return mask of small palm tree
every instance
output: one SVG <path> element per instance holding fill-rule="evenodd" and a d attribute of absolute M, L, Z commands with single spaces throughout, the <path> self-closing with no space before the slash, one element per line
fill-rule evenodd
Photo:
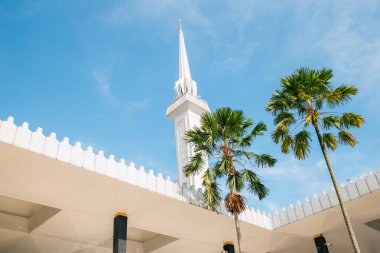
<path fill-rule="evenodd" d="M 241 253 L 241 235 L 238 215 L 244 211 L 246 207 L 245 198 L 240 194 L 242 190 L 246 188 L 249 192 L 257 195 L 260 200 L 267 196 L 269 190 L 262 183 L 259 176 L 251 170 L 247 168 L 247 165 L 254 164 L 261 167 L 266 166 L 274 167 L 276 160 L 269 155 L 265 154 L 257 154 L 247 150 L 252 144 L 254 138 L 266 131 L 266 125 L 260 122 L 250 130 L 253 125 L 253 121 L 246 118 L 243 112 L 239 110 L 233 110 L 229 108 L 221 108 L 212 113 L 206 113 L 202 115 L 200 127 L 196 127 L 192 130 L 186 132 L 185 138 L 194 148 L 195 154 L 184 168 L 184 173 L 186 177 L 196 174 L 203 173 L 203 198 L 205 207 L 210 210 L 218 212 L 221 205 L 222 198 L 221 196 L 222 192 L 218 182 L 225 177 L 229 193 L 225 196 L 224 203 L 227 210 L 234 217 L 238 243 L 238 249 Z M 210 167 L 203 171 L 205 157 L 208 157 Z"/>
<path fill-rule="evenodd" d="M 310 151 L 311 133 L 307 130 L 309 126 L 313 128 L 315 132 L 335 189 L 343 215 L 355 252 L 359 253 L 360 251 L 356 238 L 335 177 L 327 153 L 327 148 L 333 151 L 337 148 L 338 144 L 349 145 L 353 147 L 357 144 L 357 140 L 348 130 L 352 128 L 359 128 L 364 122 L 363 116 L 350 112 L 341 113 L 328 111 L 328 109 L 333 109 L 346 104 L 358 91 L 356 87 L 348 85 L 341 85 L 335 89 L 330 82 L 334 72 L 330 69 L 313 70 L 306 68 L 300 68 L 291 75 L 281 79 L 281 89 L 275 91 L 271 98 L 266 108 L 273 114 L 276 127 L 272 134 L 272 138 L 274 142 L 281 145 L 281 152 L 286 153 L 292 150 L 296 158 L 302 160 L 306 158 Z"/>

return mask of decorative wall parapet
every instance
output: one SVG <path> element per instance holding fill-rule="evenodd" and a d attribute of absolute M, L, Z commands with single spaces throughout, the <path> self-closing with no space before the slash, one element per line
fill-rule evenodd
<path fill-rule="evenodd" d="M 85 169 L 89 171 L 113 178 L 184 202 L 202 207 L 202 189 L 194 189 L 194 186 L 189 187 L 186 183 L 180 185 L 169 177 L 164 178 L 162 173 L 155 174 L 153 170 L 146 172 L 144 167 L 137 168 L 133 162 L 126 164 L 124 159 L 115 160 L 114 155 L 105 156 L 104 151 L 100 150 L 96 155 L 93 151 L 91 145 L 84 149 L 81 143 L 77 142 L 73 145 L 70 144 L 69 138 L 65 137 L 62 141 L 57 140 L 55 132 L 53 132 L 47 137 L 43 134 L 43 129 L 39 127 L 34 132 L 29 129 L 29 124 L 26 122 L 19 126 L 15 125 L 13 116 L 4 121 L 0 121 L 0 141 L 20 147 L 45 156 L 54 159 Z M 307 197 L 303 203 L 298 201 L 295 206 L 291 205 L 287 208 L 283 208 L 279 211 L 275 212 L 271 215 L 253 208 L 247 208 L 239 217 L 240 220 L 264 228 L 271 230 L 301 220 L 330 208 L 338 205 L 338 200 L 334 189 L 330 188 L 327 194 L 324 190 L 318 197 L 315 193 L 310 201 Z M 366 175 L 353 180 L 349 180 L 346 185 L 341 185 L 341 190 L 342 196 L 345 202 L 355 199 L 380 189 L 380 169 L 374 173 L 370 172 Z M 220 213 L 230 216 L 223 206 Z"/>
<path fill-rule="evenodd" d="M 300 220 L 304 219 L 309 216 L 313 215 L 338 205 L 338 199 L 335 191 L 332 186 L 327 193 L 324 190 L 320 195 L 314 194 L 310 201 L 307 197 L 302 204 L 299 200 L 295 206 L 291 205 L 286 209 L 284 208 L 280 211 L 275 211 L 271 219 L 272 228 L 275 229 Z M 374 173 L 370 172 L 366 176 L 361 176 L 356 179 L 350 180 L 344 185 L 340 183 L 340 190 L 344 203 L 358 198 L 380 189 L 380 168 L 378 171 Z"/>

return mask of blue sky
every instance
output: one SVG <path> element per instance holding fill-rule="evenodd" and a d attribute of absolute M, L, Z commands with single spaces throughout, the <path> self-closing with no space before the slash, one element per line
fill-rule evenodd
<path fill-rule="evenodd" d="M 365 125 L 356 132 L 360 144 L 354 149 L 342 147 L 330 156 L 338 178 L 342 182 L 375 169 L 380 165 L 378 150 L 380 138 L 377 134 L 380 124 L 378 116 L 380 87 L 380 1 L 259 1 L 192 1 L 188 0 L 90 1 L 49 1 L 45 0 L 25 1 L 2 0 L 0 4 L 0 119 L 6 119 L 10 114 L 16 118 L 16 123 L 29 122 L 32 129 L 42 126 L 46 135 L 54 130 L 60 139 L 67 135 L 72 143 L 78 141 L 115 156 L 175 178 L 177 173 L 173 122 L 165 117 L 166 108 L 174 98 L 173 86 L 178 77 L 178 17 L 182 18 L 188 56 L 193 79 L 197 81 L 199 94 L 209 103 L 211 109 L 226 106 L 242 110 L 256 121 L 265 121 L 270 131 L 254 143 L 254 151 L 273 154 L 279 161 L 275 168 L 257 170 L 272 193 L 262 202 L 248 196 L 249 204 L 264 210 L 273 210 L 302 199 L 331 185 L 320 151 L 315 144 L 307 161 L 297 161 L 290 155 L 281 154 L 278 147 L 270 140 L 270 132 L 273 128 L 271 117 L 264 108 L 273 90 L 278 87 L 280 78 L 303 66 L 314 68 L 329 67 L 335 70 L 334 84 L 355 84 L 359 89 L 359 94 L 346 109 L 360 113 L 367 119 Z"/>

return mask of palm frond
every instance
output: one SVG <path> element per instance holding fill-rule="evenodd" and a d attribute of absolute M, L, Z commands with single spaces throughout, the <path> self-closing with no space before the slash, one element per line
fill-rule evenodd
<path fill-rule="evenodd" d="M 338 134 L 339 143 L 345 145 L 351 145 L 349 146 L 354 147 L 357 143 L 357 139 L 350 133 L 346 131 L 340 131 Z"/>
<path fill-rule="evenodd" d="M 244 158 L 248 160 L 250 160 L 254 157 L 254 153 L 249 151 L 241 150 L 234 150 L 233 152 L 233 156 L 238 158 L 240 159 L 244 159 Z"/>
<path fill-rule="evenodd" d="M 319 72 L 318 70 L 318 78 L 324 82 L 326 84 L 328 83 L 330 79 L 332 79 L 334 75 L 333 74 L 333 70 L 331 69 L 326 68 L 322 68 Z"/>
<path fill-rule="evenodd" d="M 194 175 L 199 173 L 201 171 L 204 164 L 203 158 L 204 160 L 204 158 L 201 152 L 197 152 L 192 158 L 191 156 L 189 163 L 185 166 L 183 170 L 186 177 L 189 177 L 190 175 Z"/>
<path fill-rule="evenodd" d="M 268 166 L 269 167 L 273 167 L 277 161 L 276 159 L 271 156 L 267 154 L 253 154 L 253 158 L 255 163 L 258 167 L 264 167 Z"/>
<path fill-rule="evenodd" d="M 267 111 L 271 111 L 273 115 L 290 110 L 294 101 L 292 100 L 294 100 L 291 96 L 280 90 L 276 90 L 273 94 L 266 108 Z"/>
<path fill-rule="evenodd" d="M 294 138 L 290 135 L 288 134 L 287 136 L 286 134 L 281 143 L 281 150 L 283 153 L 287 153 L 292 149 L 294 149 L 294 142 L 295 144 Z"/>
<path fill-rule="evenodd" d="M 364 119 L 361 115 L 353 113 L 344 113 L 341 117 L 339 121 L 341 125 L 348 129 L 353 127 L 358 128 L 364 123 Z"/>
<path fill-rule="evenodd" d="M 228 171 L 228 167 L 229 163 L 227 159 L 222 159 L 224 158 L 220 159 L 219 159 L 212 168 L 214 172 L 216 178 L 220 177 L 224 175 L 227 175 Z"/>
<path fill-rule="evenodd" d="M 212 136 L 208 132 L 204 131 L 197 127 L 193 128 L 195 129 L 186 132 L 184 136 L 184 140 L 194 146 L 195 152 L 202 151 L 208 153 L 206 154 L 211 154 L 214 147 L 212 141 Z M 211 144 L 210 141 L 210 137 L 211 139 Z"/>
<path fill-rule="evenodd" d="M 227 184 L 230 190 L 239 192 L 243 189 L 244 185 L 244 183 L 241 175 L 238 171 L 234 171 L 236 172 L 232 174 L 228 174 L 227 180 Z"/>
<path fill-rule="evenodd" d="M 242 176 L 244 180 L 248 183 L 248 191 L 255 194 L 259 197 L 260 200 L 266 197 L 269 193 L 269 189 L 264 186 L 261 181 L 260 178 L 257 174 L 250 170 L 246 169 L 244 169 L 242 173 Z"/>
<path fill-rule="evenodd" d="M 325 94 L 324 97 L 326 100 L 329 107 L 334 108 L 334 107 L 342 105 L 348 102 L 352 99 L 352 96 L 356 95 L 358 91 L 358 90 L 355 86 L 345 85 L 340 85 L 340 86 L 336 88 L 336 89 Z"/>
<path fill-rule="evenodd" d="M 339 125 L 341 124 L 339 118 L 336 116 L 324 116 L 322 119 L 322 126 L 325 130 L 329 130 L 333 127 L 334 127 L 339 130 L 341 126 Z"/>
<path fill-rule="evenodd" d="M 331 133 L 326 133 L 324 134 L 323 134 L 322 138 L 323 142 L 327 147 L 333 151 L 335 151 L 337 147 L 338 141 L 335 136 Z"/>
<path fill-rule="evenodd" d="M 254 137 L 261 135 L 263 135 L 266 130 L 267 132 L 267 127 L 265 123 L 264 122 L 260 122 L 255 125 L 257 126 L 255 126 L 250 134 L 251 135 Z"/>
<path fill-rule="evenodd" d="M 288 129 L 285 129 L 281 126 L 277 126 L 273 132 L 271 133 L 271 137 L 273 141 L 277 144 L 285 138 L 289 133 Z"/>
<path fill-rule="evenodd" d="M 202 179 L 203 179 L 202 184 L 208 184 L 212 182 L 216 181 L 217 178 L 214 170 L 212 170 L 214 169 L 210 167 L 208 168 L 207 168 L 203 174 Z"/>
<path fill-rule="evenodd" d="M 202 182 L 203 188 L 203 201 L 205 208 L 206 208 L 213 211 L 217 211 L 217 210 L 220 206 L 222 199 L 221 194 L 221 190 L 216 182 L 214 177 L 212 174 L 212 169 L 207 169 L 204 174 L 203 177 L 203 184 Z"/>
<path fill-rule="evenodd" d="M 303 160 L 307 157 L 310 151 L 310 145 L 311 139 L 309 131 L 303 130 L 301 131 L 295 135 L 294 140 L 294 150 L 293 148 L 294 154 L 298 159 Z"/>
<path fill-rule="evenodd" d="M 289 126 L 294 123 L 295 123 L 295 119 L 293 113 L 287 112 L 281 112 L 277 114 L 276 114 L 274 119 L 274 123 L 277 124 L 284 124 Z"/>

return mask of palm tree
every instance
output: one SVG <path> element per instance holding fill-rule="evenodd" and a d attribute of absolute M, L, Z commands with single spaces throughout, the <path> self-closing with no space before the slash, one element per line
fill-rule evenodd
<path fill-rule="evenodd" d="M 332 151 L 336 150 L 338 144 L 347 145 L 353 147 L 357 144 L 357 140 L 348 130 L 352 128 L 359 128 L 364 122 L 364 118 L 357 114 L 350 112 L 333 112 L 327 109 L 334 109 L 349 102 L 358 91 L 356 87 L 344 84 L 334 88 L 330 81 L 333 76 L 333 70 L 324 68 L 319 70 L 313 70 L 306 68 L 299 68 L 292 75 L 281 78 L 281 89 L 275 91 L 271 98 L 266 108 L 273 114 L 276 127 L 272 134 L 272 138 L 275 143 L 281 145 L 281 152 L 286 153 L 292 150 L 296 158 L 302 160 L 306 158 L 310 151 L 311 133 L 307 130 L 309 126 L 314 128 L 321 149 L 337 195 L 339 203 L 355 252 L 359 253 L 360 251 L 348 214 L 346 209 L 332 168 L 327 153 L 327 148 Z"/>
<path fill-rule="evenodd" d="M 184 173 L 186 177 L 196 174 L 203 173 L 203 201 L 206 208 L 213 211 L 218 211 L 221 205 L 222 199 L 222 191 L 219 185 L 220 180 L 225 179 L 229 192 L 225 197 L 224 202 L 227 211 L 234 217 L 237 236 L 239 253 L 241 252 L 241 233 L 238 215 L 244 211 L 246 207 L 245 198 L 240 194 L 243 189 L 247 189 L 251 193 L 256 194 L 260 200 L 267 196 L 269 190 L 262 183 L 259 176 L 246 166 L 255 164 L 260 167 L 268 166 L 273 167 L 277 160 L 266 154 L 258 154 L 247 150 L 252 144 L 253 140 L 256 136 L 261 135 L 266 131 L 266 125 L 260 122 L 250 129 L 254 122 L 246 117 L 242 111 L 229 108 L 221 108 L 211 113 L 202 114 L 200 127 L 196 127 L 192 130 L 186 132 L 185 136 L 185 140 L 193 146 L 195 155 L 191 158 L 189 163 L 184 168 Z M 206 156 L 209 159 L 210 167 L 203 171 L 204 163 Z"/>

